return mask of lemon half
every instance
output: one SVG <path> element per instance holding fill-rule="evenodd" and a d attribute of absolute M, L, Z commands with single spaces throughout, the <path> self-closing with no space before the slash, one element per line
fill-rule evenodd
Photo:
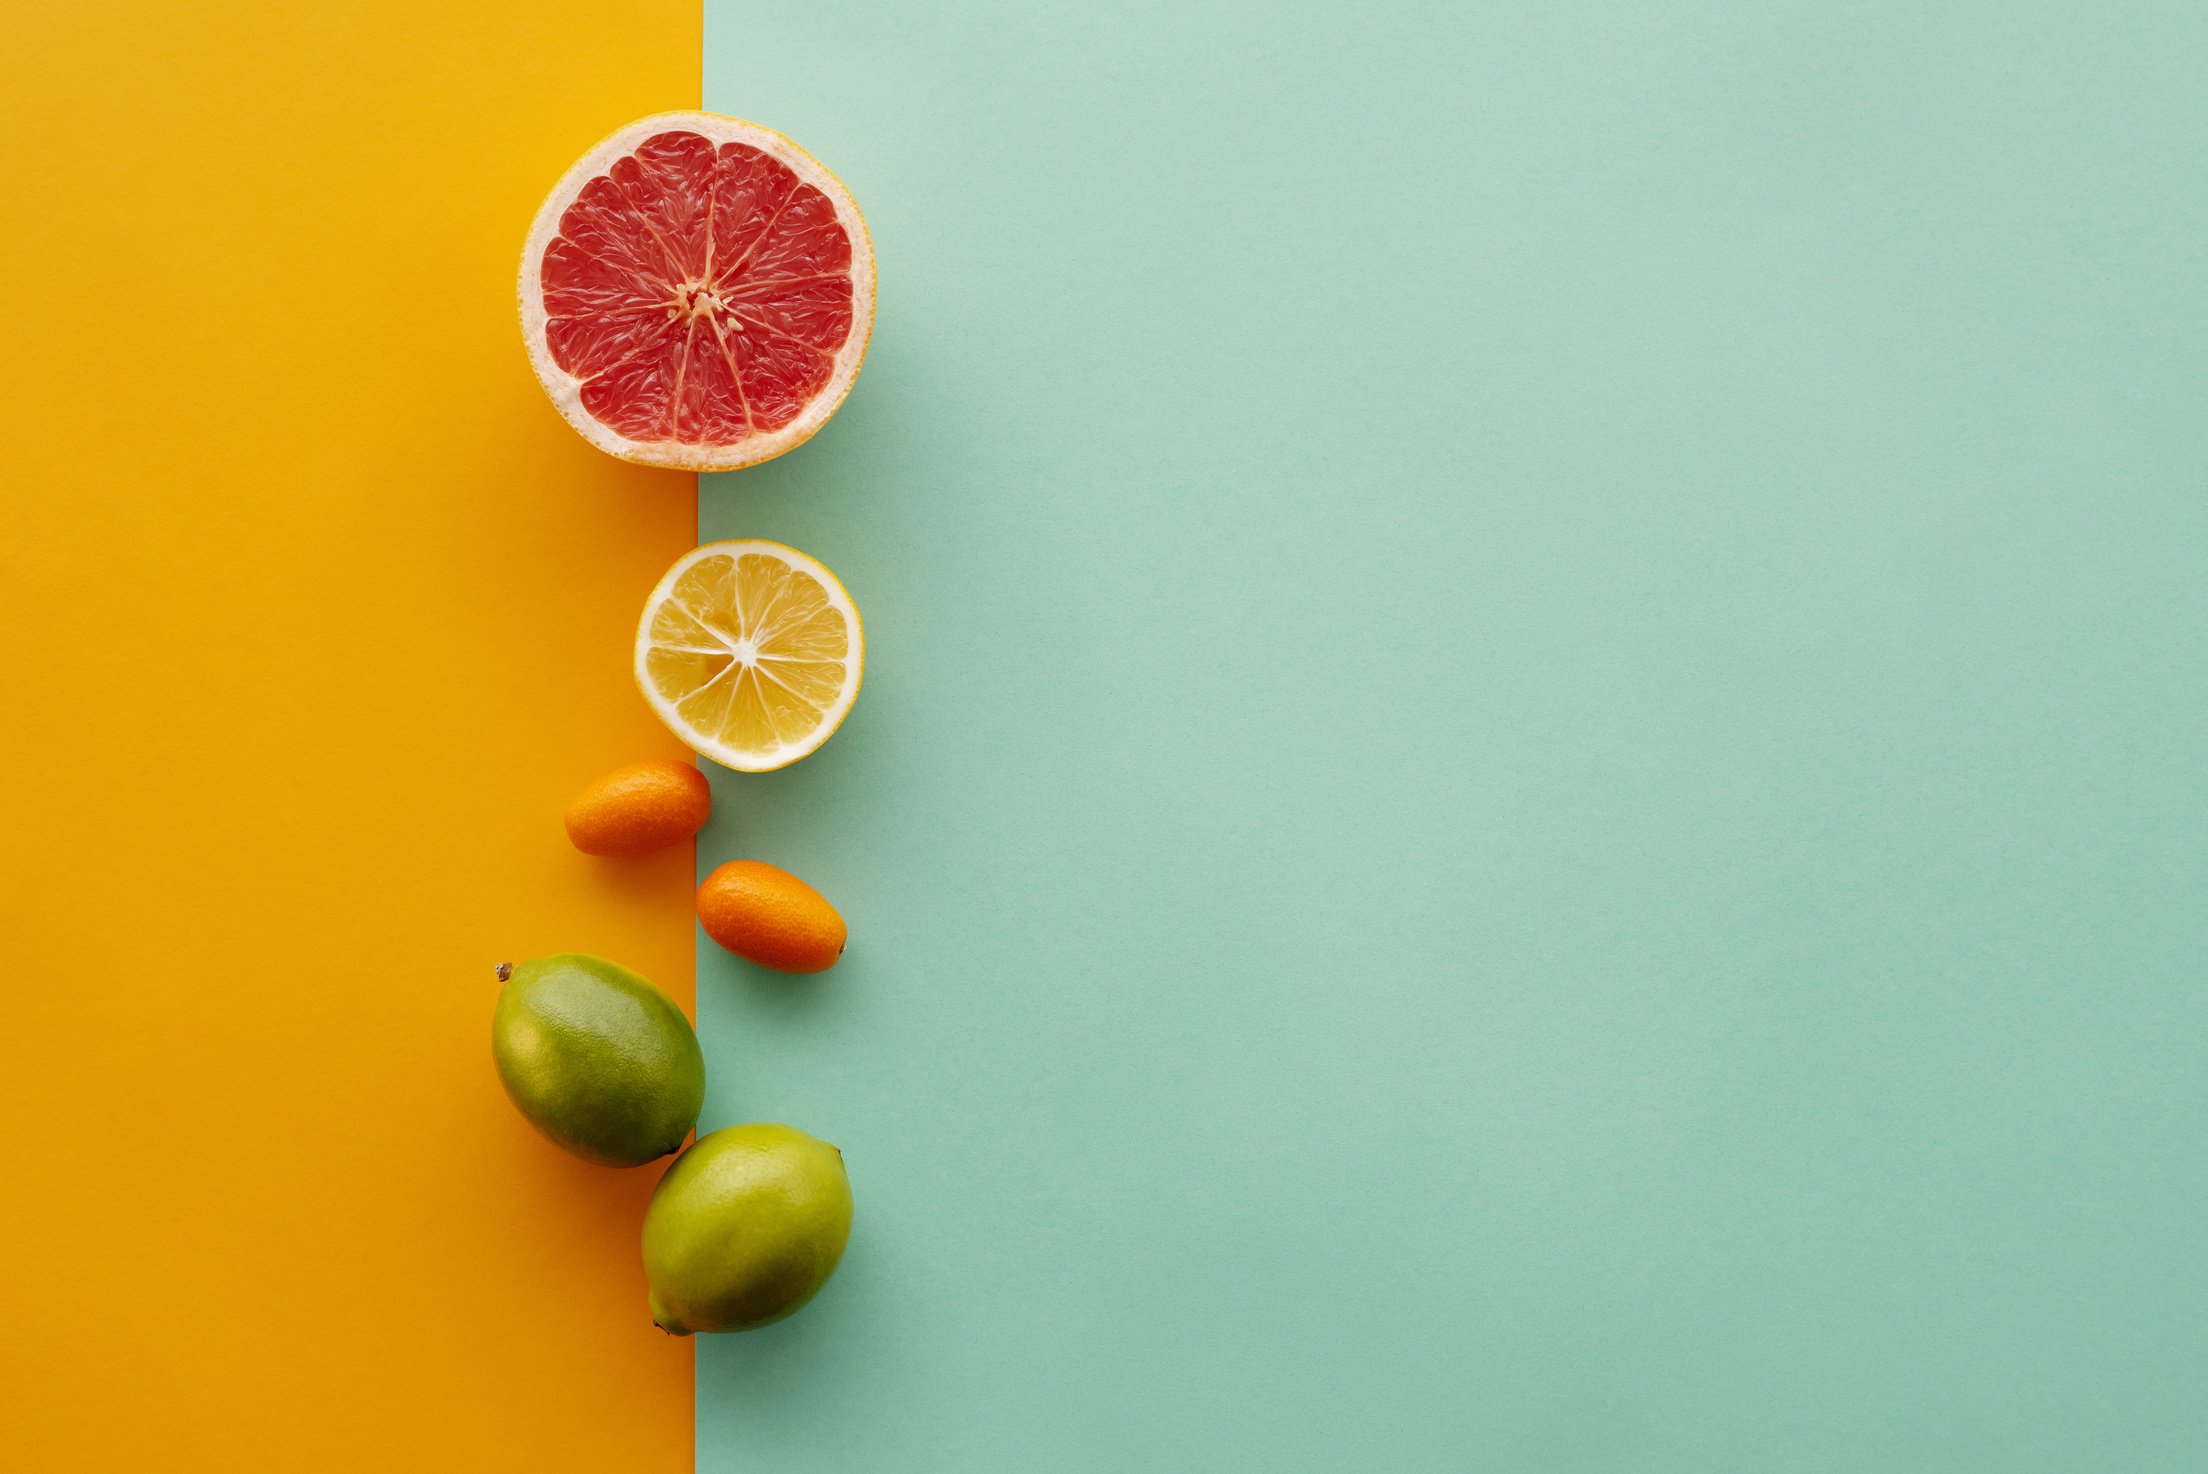
<path fill-rule="evenodd" d="M 841 583 L 819 562 L 782 544 L 759 539 L 707 543 L 684 556 L 665 574 L 645 605 L 635 647 L 635 677 L 656 714 L 693 750 L 735 770 L 764 771 L 780 768 L 813 752 L 837 729 L 855 700 L 863 670 L 863 634 L 858 612 Z"/>

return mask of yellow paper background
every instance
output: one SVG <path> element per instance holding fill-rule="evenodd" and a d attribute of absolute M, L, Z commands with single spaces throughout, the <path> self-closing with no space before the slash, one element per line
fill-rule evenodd
<path fill-rule="evenodd" d="M 531 379 L 513 324 L 512 273 L 531 211 L 561 170 L 599 136 L 640 113 L 697 103 L 695 0 L 320 3 L 18 0 L 0 9 L 1 460 L 9 514 L 0 541 L 0 773 L 5 784 L 0 1104 L 11 1180 L 0 1211 L 0 1445 L 15 1469 L 506 1468 L 645 1471 L 689 1467 L 691 1354 L 647 1323 L 634 1231 L 656 1170 L 616 1174 L 567 1160 L 529 1134 L 501 1096 L 487 1058 L 495 962 L 566 947 L 603 951 L 689 998 L 688 851 L 621 868 L 575 855 L 557 822 L 569 791 L 616 762 L 677 753 L 629 687 L 625 655 L 642 594 L 693 536 L 694 480 L 607 460 L 560 423 Z"/>

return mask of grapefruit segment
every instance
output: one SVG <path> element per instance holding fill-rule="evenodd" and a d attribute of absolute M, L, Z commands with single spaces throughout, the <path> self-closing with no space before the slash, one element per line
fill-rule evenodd
<path fill-rule="evenodd" d="M 852 320 L 850 283 L 845 276 L 823 276 L 764 283 L 747 283 L 721 294 L 728 311 L 750 327 L 774 332 L 829 355 L 848 336 Z"/>
<path fill-rule="evenodd" d="M 541 206 L 524 251 L 520 284 L 522 328 L 537 375 L 563 416 L 592 443 L 627 460 L 693 470 L 727 470 L 770 459 L 809 439 L 845 398 L 866 352 L 874 306 L 874 258 L 863 220 L 842 183 L 791 141 L 756 125 L 708 113 L 668 113 L 646 118 L 610 136 L 574 166 Z"/>

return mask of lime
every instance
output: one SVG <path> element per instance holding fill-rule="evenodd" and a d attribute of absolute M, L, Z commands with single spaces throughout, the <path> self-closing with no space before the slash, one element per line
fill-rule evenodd
<path fill-rule="evenodd" d="M 633 1167 L 677 1151 L 696 1123 L 705 1089 L 704 1061 L 693 1030 L 682 1010 L 648 981 L 618 964 L 588 954 L 557 954 L 499 970 L 506 981 L 493 1014 L 493 1057 L 499 1076 L 516 1107 L 543 1135 L 571 1153 L 602 1165 Z"/>
<path fill-rule="evenodd" d="M 792 1314 L 814 1296 L 835 1271 L 847 1241 L 853 1216 L 852 1196 L 839 1149 L 779 1123 L 731 1126 L 703 1136 L 668 1169 L 648 1206 L 643 1227 L 643 1255 L 654 1322 L 673 1335 L 754 1329 Z"/>

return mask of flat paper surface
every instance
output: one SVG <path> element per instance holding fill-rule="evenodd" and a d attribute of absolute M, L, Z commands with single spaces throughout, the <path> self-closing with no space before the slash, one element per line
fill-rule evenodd
<path fill-rule="evenodd" d="M 637 695 L 629 666 L 643 595 L 693 538 L 692 477 L 613 461 L 567 427 L 534 379 L 518 327 L 514 287 L 523 238 L 544 194 L 597 138 L 637 114 L 696 103 L 697 0 L 315 0 L 0 0 L 0 499 L 0 1209 L 0 1468 L 16 1474 L 445 1470 L 668 1474 L 691 1469 L 692 1352 L 651 1327 L 636 1230 L 658 1171 L 612 1172 L 566 1155 L 532 1130 L 504 1094 L 489 1057 L 496 963 L 574 949 L 616 957 L 689 1002 L 691 874 L 686 850 L 618 863 L 577 854 L 560 819 L 575 791 L 616 764 L 684 753 Z"/>
<path fill-rule="evenodd" d="M 789 132 L 843 175 L 875 229 L 882 297 L 872 356 L 842 414 L 798 454 L 705 484 L 702 533 L 788 540 L 842 574 L 867 620 L 869 673 L 847 727 L 813 758 L 767 778 L 723 775 L 701 862 L 764 857 L 813 880 L 851 920 L 847 960 L 811 981 L 768 976 L 706 949 L 698 983 L 716 1123 L 781 1118 L 844 1146 L 860 1209 L 844 1271 L 810 1311 L 762 1334 L 700 1340 L 698 1462 L 704 1471 L 1563 1471 L 2196 1470 L 2208 1463 L 2203 1272 L 2208 796 L 2203 780 L 2204 324 L 2208 29 L 2193 6 L 1245 5 L 819 4 L 773 11 L 709 0 L 705 103 Z"/>

